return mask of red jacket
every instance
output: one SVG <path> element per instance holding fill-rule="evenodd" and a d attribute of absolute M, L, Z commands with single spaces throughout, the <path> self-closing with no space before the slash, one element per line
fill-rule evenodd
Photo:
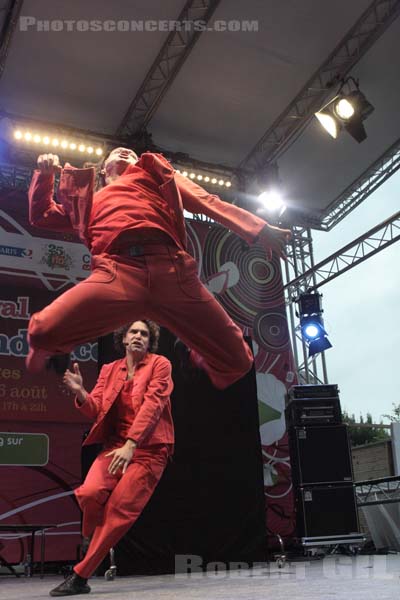
<path fill-rule="evenodd" d="M 136 405 L 140 406 L 127 436 L 137 442 L 138 447 L 159 444 L 174 444 L 174 430 L 171 412 L 170 397 L 173 387 L 171 375 L 171 364 L 168 359 L 160 355 L 148 353 L 136 367 L 133 384 L 132 399 Z M 105 418 L 121 390 L 126 379 L 127 370 L 126 359 L 124 358 L 102 366 L 97 383 L 82 405 L 75 403 L 77 408 L 86 416 L 96 420 L 83 444 L 103 443 L 107 440 L 108 434 Z"/>
<path fill-rule="evenodd" d="M 186 249 L 186 233 L 183 209 L 195 214 L 204 214 L 230 229 L 249 243 L 254 243 L 266 223 L 258 217 L 236 206 L 220 200 L 218 196 L 210 194 L 189 179 L 177 174 L 172 166 L 161 154 L 144 153 L 136 165 L 152 176 L 157 183 L 160 197 L 167 203 L 168 209 L 173 217 L 173 227 L 168 225 L 160 219 L 158 223 L 150 222 L 141 225 L 145 227 L 163 229 L 181 249 Z M 86 245 L 92 250 L 90 231 L 90 219 L 93 195 L 94 169 L 76 169 L 68 165 L 62 171 L 58 193 L 59 204 L 53 201 L 54 175 L 42 175 L 39 171 L 35 171 L 29 190 L 30 221 L 32 225 L 57 231 L 68 231 L 75 230 Z M 96 243 L 93 254 L 100 254 L 107 251 L 109 240 L 105 240 Z M 129 177 L 129 167 L 121 177 Z M 118 233 L 118 223 L 116 219 L 114 233 Z"/>

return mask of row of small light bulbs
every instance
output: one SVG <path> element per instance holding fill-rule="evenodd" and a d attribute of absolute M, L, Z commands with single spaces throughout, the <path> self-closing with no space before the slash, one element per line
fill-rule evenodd
<path fill-rule="evenodd" d="M 82 153 L 93 154 L 100 156 L 103 154 L 103 149 L 99 147 L 95 149 L 93 146 L 75 142 L 70 142 L 65 139 L 60 140 L 56 137 L 52 138 L 47 135 L 34 134 L 29 131 L 24 132 L 18 129 L 19 130 L 14 131 L 14 138 L 17 140 L 24 141 L 29 143 L 33 142 L 34 143 L 52 147 L 57 149 L 58 148 L 66 149 L 74 151 L 78 151 Z"/>
<path fill-rule="evenodd" d="M 176 172 L 181 174 L 185 177 L 195 180 L 195 179 L 200 182 L 210 183 L 214 185 L 225 186 L 229 188 L 232 185 L 230 181 L 226 181 L 222 179 L 217 179 L 216 177 L 204 176 L 200 174 L 197 174 L 193 172 L 189 172 L 185 170 L 183 171 L 176 169 Z"/>

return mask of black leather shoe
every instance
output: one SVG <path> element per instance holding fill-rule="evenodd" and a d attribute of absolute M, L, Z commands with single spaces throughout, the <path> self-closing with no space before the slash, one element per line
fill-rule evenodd
<path fill-rule="evenodd" d="M 90 593 L 91 589 L 87 583 L 87 579 L 82 578 L 74 572 L 70 576 L 65 579 L 62 583 L 55 588 L 49 592 L 50 596 L 56 597 L 61 596 L 67 596 Z"/>
<path fill-rule="evenodd" d="M 70 362 L 70 354 L 61 354 L 52 356 L 47 360 L 46 367 L 47 370 L 54 370 L 57 375 L 63 375 L 69 366 Z"/>

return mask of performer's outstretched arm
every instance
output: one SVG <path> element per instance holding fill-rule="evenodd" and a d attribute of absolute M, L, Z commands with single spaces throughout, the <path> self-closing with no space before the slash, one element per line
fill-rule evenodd
<path fill-rule="evenodd" d="M 200 213 L 210 217 L 234 232 L 250 244 L 258 242 L 265 248 L 268 258 L 271 258 L 271 252 L 275 250 L 281 258 L 285 256 L 284 250 L 286 242 L 290 237 L 290 231 L 273 226 L 257 216 L 237 206 L 223 201 L 217 196 L 209 193 L 191 180 L 176 173 L 175 178 L 182 200 L 184 208 L 193 213 Z"/>

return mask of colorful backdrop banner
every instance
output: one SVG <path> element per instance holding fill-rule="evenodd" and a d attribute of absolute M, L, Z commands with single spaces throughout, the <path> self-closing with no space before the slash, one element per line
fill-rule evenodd
<path fill-rule="evenodd" d="M 79 512 L 71 491 L 80 482 L 80 448 L 83 434 L 89 425 L 74 408 L 71 395 L 65 390 L 60 377 L 49 371 L 38 375 L 27 374 L 23 361 L 28 351 L 27 328 L 30 315 L 50 303 L 57 295 L 89 274 L 90 256 L 86 248 L 72 235 L 52 234 L 31 228 L 27 219 L 27 201 L 25 192 L 2 193 L 0 201 L 0 280 L 2 284 L 0 298 L 0 416 L 3 435 L 17 432 L 46 435 L 49 440 L 49 459 L 45 466 L 1 466 L 0 523 L 55 522 L 59 527 L 49 534 L 46 544 L 46 560 L 74 560 L 79 539 Z M 263 249 L 258 246 L 248 247 L 235 235 L 220 226 L 192 221 L 187 223 L 188 235 L 188 250 L 198 262 L 199 276 L 247 336 L 252 336 L 255 358 L 260 424 L 264 469 L 264 486 L 266 501 L 266 521 L 268 530 L 284 536 L 292 534 L 294 525 L 290 470 L 284 414 L 286 389 L 295 382 L 295 368 L 289 340 L 279 259 L 267 260 Z M 72 358 L 78 361 L 87 386 L 90 390 L 97 378 L 97 345 L 95 340 L 75 349 Z M 18 562 L 26 549 L 26 537 L 6 534 L 14 540 L 3 552 L 9 562 Z"/>

